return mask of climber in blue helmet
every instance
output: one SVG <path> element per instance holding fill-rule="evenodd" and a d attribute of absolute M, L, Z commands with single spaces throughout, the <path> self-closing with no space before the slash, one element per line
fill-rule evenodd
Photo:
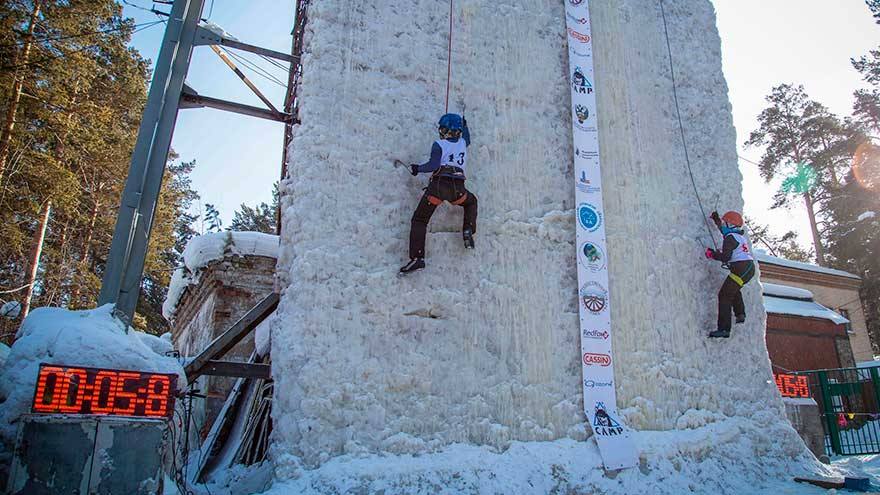
<path fill-rule="evenodd" d="M 410 261 L 399 270 L 403 274 L 410 273 L 425 267 L 425 241 L 428 223 L 436 208 L 445 201 L 464 208 L 464 216 L 462 232 L 465 249 L 473 249 L 477 215 L 477 197 L 465 187 L 467 159 L 467 148 L 472 142 L 466 119 L 457 114 L 445 114 L 438 120 L 439 138 L 433 143 L 429 161 L 423 164 L 410 164 L 412 176 L 422 173 L 431 173 L 431 179 L 412 217 L 409 250 Z"/>

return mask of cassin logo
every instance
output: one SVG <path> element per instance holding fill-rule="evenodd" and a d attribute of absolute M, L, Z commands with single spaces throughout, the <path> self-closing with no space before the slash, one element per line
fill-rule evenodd
<path fill-rule="evenodd" d="M 593 242 L 587 241 L 582 244 L 578 250 L 578 258 L 581 264 L 592 272 L 594 273 L 603 270 L 606 266 L 606 256 L 604 251 L 601 246 Z"/>
<path fill-rule="evenodd" d="M 588 34 L 579 32 L 571 28 L 568 28 L 568 32 L 570 37 L 581 43 L 589 43 L 591 40 L 591 36 Z"/>
<path fill-rule="evenodd" d="M 576 66 L 573 72 L 572 79 L 572 83 L 575 93 L 584 94 L 592 94 L 593 90 L 593 86 L 591 82 L 584 74 L 582 70 L 579 66 Z"/>
<path fill-rule="evenodd" d="M 615 436 L 623 434 L 624 430 L 620 423 L 607 412 L 603 402 L 597 402 L 594 409 L 595 411 L 594 415 L 593 428 L 596 434 L 602 436 Z"/>
<path fill-rule="evenodd" d="M 588 203 L 581 203 L 577 209 L 578 222 L 583 229 L 589 232 L 594 232 L 600 228 L 602 224 L 602 215 L 596 207 Z"/>
<path fill-rule="evenodd" d="M 600 283 L 591 281 L 583 285 L 579 292 L 580 299 L 586 310 L 595 315 L 601 314 L 607 309 L 608 303 L 608 292 Z"/>

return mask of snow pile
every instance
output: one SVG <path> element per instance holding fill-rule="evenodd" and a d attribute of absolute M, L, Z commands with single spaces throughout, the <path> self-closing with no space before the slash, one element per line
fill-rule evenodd
<path fill-rule="evenodd" d="M 808 290 L 800 288 L 766 282 L 762 282 L 763 294 L 772 296 L 809 301 L 812 301 L 814 297 L 812 292 Z"/>
<path fill-rule="evenodd" d="M 310 3 L 300 93 L 301 121 L 289 150 L 291 176 L 282 183 L 285 232 L 277 268 L 286 287 L 272 327 L 273 373 L 275 379 L 273 457 L 279 479 L 300 476 L 293 485 L 331 493 L 334 487 L 377 487 L 436 482 L 438 492 L 461 476 L 489 492 L 539 492 L 543 490 L 490 488 L 549 476 L 558 459 L 572 483 L 643 486 L 659 492 L 672 476 L 699 484 L 728 479 L 728 468 L 754 483 L 797 471 L 808 451 L 786 421 L 767 355 L 760 283 L 745 286 L 748 322 L 735 328 L 731 339 L 707 340 L 717 318 L 715 296 L 728 272 L 701 257 L 710 235 L 692 189 L 675 112 L 662 15 L 655 0 L 596 2 L 591 5 L 605 208 L 615 371 L 614 385 L 625 421 L 637 430 L 670 430 L 657 452 L 642 444 L 646 466 L 656 466 L 656 478 L 635 469 L 601 482 L 583 411 L 579 338 L 601 338 L 604 329 L 579 327 L 576 270 L 573 157 L 564 4 L 558 1 L 468 0 L 457 2 L 450 111 L 466 110 L 474 141 L 469 149 L 468 186 L 480 199 L 475 251 L 462 249 L 460 209 L 440 206 L 431 221 L 425 270 L 401 279 L 395 274 L 406 258 L 410 219 L 426 181 L 393 168 L 392 158 L 413 162 L 426 159 L 446 94 L 446 12 L 427 0 L 414 0 L 404 8 L 395 3 L 326 1 Z M 743 208 L 735 140 L 712 5 L 706 0 L 665 3 L 691 168 L 701 196 L 724 209 Z M 715 425 L 729 437 L 694 442 L 679 429 Z"/>
<path fill-rule="evenodd" d="M 106 305 L 93 310 L 81 311 L 70 311 L 59 308 L 37 308 L 23 321 L 0 376 L 0 439 L 8 452 L 14 440 L 19 416 L 29 411 L 41 363 L 76 366 L 173 373 L 178 375 L 178 389 L 183 390 L 186 385 L 184 370 L 175 358 L 164 355 L 172 350 L 170 334 L 157 337 L 132 330 L 126 333 L 123 324 L 112 316 L 112 305 Z"/>
<path fill-rule="evenodd" d="M 793 435 L 780 429 L 789 428 L 767 415 L 768 428 L 756 428 L 756 424 L 740 418 L 733 418 L 699 427 L 660 432 L 635 432 L 635 438 L 640 450 L 640 467 L 607 474 L 601 469 L 601 460 L 595 443 L 564 439 L 551 442 L 513 442 L 505 452 L 499 453 L 489 448 L 455 443 L 438 453 L 419 456 L 407 455 L 366 456 L 351 454 L 332 459 L 316 470 L 306 470 L 288 465 L 282 476 L 291 479 L 277 483 L 264 495 L 336 493 L 352 493 L 352 487 L 362 487 L 358 493 L 413 494 L 505 493 L 510 494 L 595 493 L 611 495 L 641 493 L 678 495 L 683 493 L 776 495 L 783 494 L 825 493 L 792 482 L 792 476 L 832 476 L 835 471 L 805 456 L 800 456 L 803 446 L 791 441 Z M 799 457 L 800 467 L 781 460 L 791 456 Z M 759 442 L 762 457 L 756 459 L 753 442 Z"/>
<path fill-rule="evenodd" d="M 857 221 L 863 221 L 869 219 L 873 219 L 876 217 L 876 213 L 872 211 L 867 211 L 863 213 L 857 218 Z"/>
<path fill-rule="evenodd" d="M 181 296 L 187 287 L 198 283 L 200 270 L 211 262 L 232 256 L 261 256 L 273 258 L 278 258 L 279 240 L 278 236 L 256 232 L 220 232 L 204 234 L 193 238 L 187 243 L 183 253 L 184 267 L 178 268 L 172 275 L 167 295 L 162 308 L 163 316 L 167 319 L 172 320 Z"/>
<path fill-rule="evenodd" d="M 787 298 L 764 296 L 764 305 L 767 313 L 785 315 L 824 319 L 829 320 L 836 324 L 844 324 L 850 321 L 834 311 L 815 302 L 811 301 L 795 300 Z"/>
<path fill-rule="evenodd" d="M 824 267 L 813 264 L 790 260 L 783 258 L 772 256 L 761 250 L 756 250 L 756 258 L 760 264 L 768 264 L 803 270 L 849 278 L 859 279 L 859 276 L 845 271 Z"/>

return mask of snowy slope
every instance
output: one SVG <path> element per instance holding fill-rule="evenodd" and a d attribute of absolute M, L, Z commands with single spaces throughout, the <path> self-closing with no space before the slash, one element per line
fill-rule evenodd
<path fill-rule="evenodd" d="M 305 45 L 300 124 L 291 147 L 291 177 L 284 182 L 284 233 L 278 267 L 287 284 L 272 331 L 275 432 L 273 450 L 279 478 L 291 477 L 343 455 L 423 455 L 460 442 L 500 452 L 516 441 L 584 440 L 587 435 L 581 404 L 572 158 L 564 10 L 559 0 L 457 0 L 451 111 L 466 110 L 473 134 L 467 186 L 481 199 L 476 252 L 464 252 L 460 237 L 461 212 L 444 205 L 434 216 L 428 240 L 428 269 L 401 280 L 394 275 L 405 260 L 410 217 L 426 180 L 392 167 L 391 160 L 424 161 L 436 134 L 436 120 L 444 109 L 447 11 L 428 0 L 401 3 L 324 1 L 311 4 Z M 697 479 L 716 478 L 718 469 L 699 470 L 699 462 L 736 463 L 741 474 L 755 480 L 792 470 L 809 455 L 784 417 L 764 344 L 764 314 L 759 283 L 745 288 L 749 321 L 725 341 L 704 338 L 715 325 L 715 295 L 726 273 L 700 256 L 710 240 L 684 164 L 659 4 L 651 0 L 622 0 L 591 3 L 608 241 L 617 393 L 627 423 L 638 430 L 684 430 L 709 426 L 735 432 L 736 449 L 716 449 L 681 438 L 672 461 Z M 712 6 L 705 0 L 665 1 L 689 154 L 698 188 L 708 208 L 742 209 L 736 146 Z M 748 451 L 763 456 L 760 464 L 734 460 Z M 469 470 L 467 457 L 441 471 Z M 646 467 L 662 462 L 641 446 Z M 586 456 L 583 469 L 598 467 L 598 457 Z M 386 472 L 376 475 L 403 480 L 406 474 Z M 333 476 L 323 468 L 313 476 Z"/>

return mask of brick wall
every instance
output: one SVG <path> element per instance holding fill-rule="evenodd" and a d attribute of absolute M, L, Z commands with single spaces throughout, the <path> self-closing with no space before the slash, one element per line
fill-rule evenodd
<path fill-rule="evenodd" d="M 193 356 L 206 348 L 209 343 L 232 325 L 261 299 L 274 290 L 275 259 L 259 256 L 234 256 L 211 262 L 201 271 L 198 283 L 188 287 L 180 298 L 172 325 L 172 336 L 175 347 L 185 356 Z M 207 397 L 204 413 L 199 419 L 206 425 L 210 425 L 235 382 L 235 378 L 203 377 L 199 379 L 199 388 Z M 254 349 L 254 337 L 251 333 L 224 356 L 223 361 L 247 361 Z"/>
<path fill-rule="evenodd" d="M 849 336 L 854 362 L 870 361 L 874 358 L 864 313 L 861 304 L 858 291 L 861 283 L 859 279 L 814 272 L 760 262 L 760 269 L 761 281 L 791 286 L 810 290 L 813 294 L 816 302 L 836 311 L 842 309 L 848 311 L 851 324 L 851 332 Z"/>
<path fill-rule="evenodd" d="M 853 361 L 852 352 L 844 325 L 837 325 L 829 320 L 768 314 L 766 341 L 771 362 L 784 370 L 796 371 L 847 367 L 852 366 Z"/>

